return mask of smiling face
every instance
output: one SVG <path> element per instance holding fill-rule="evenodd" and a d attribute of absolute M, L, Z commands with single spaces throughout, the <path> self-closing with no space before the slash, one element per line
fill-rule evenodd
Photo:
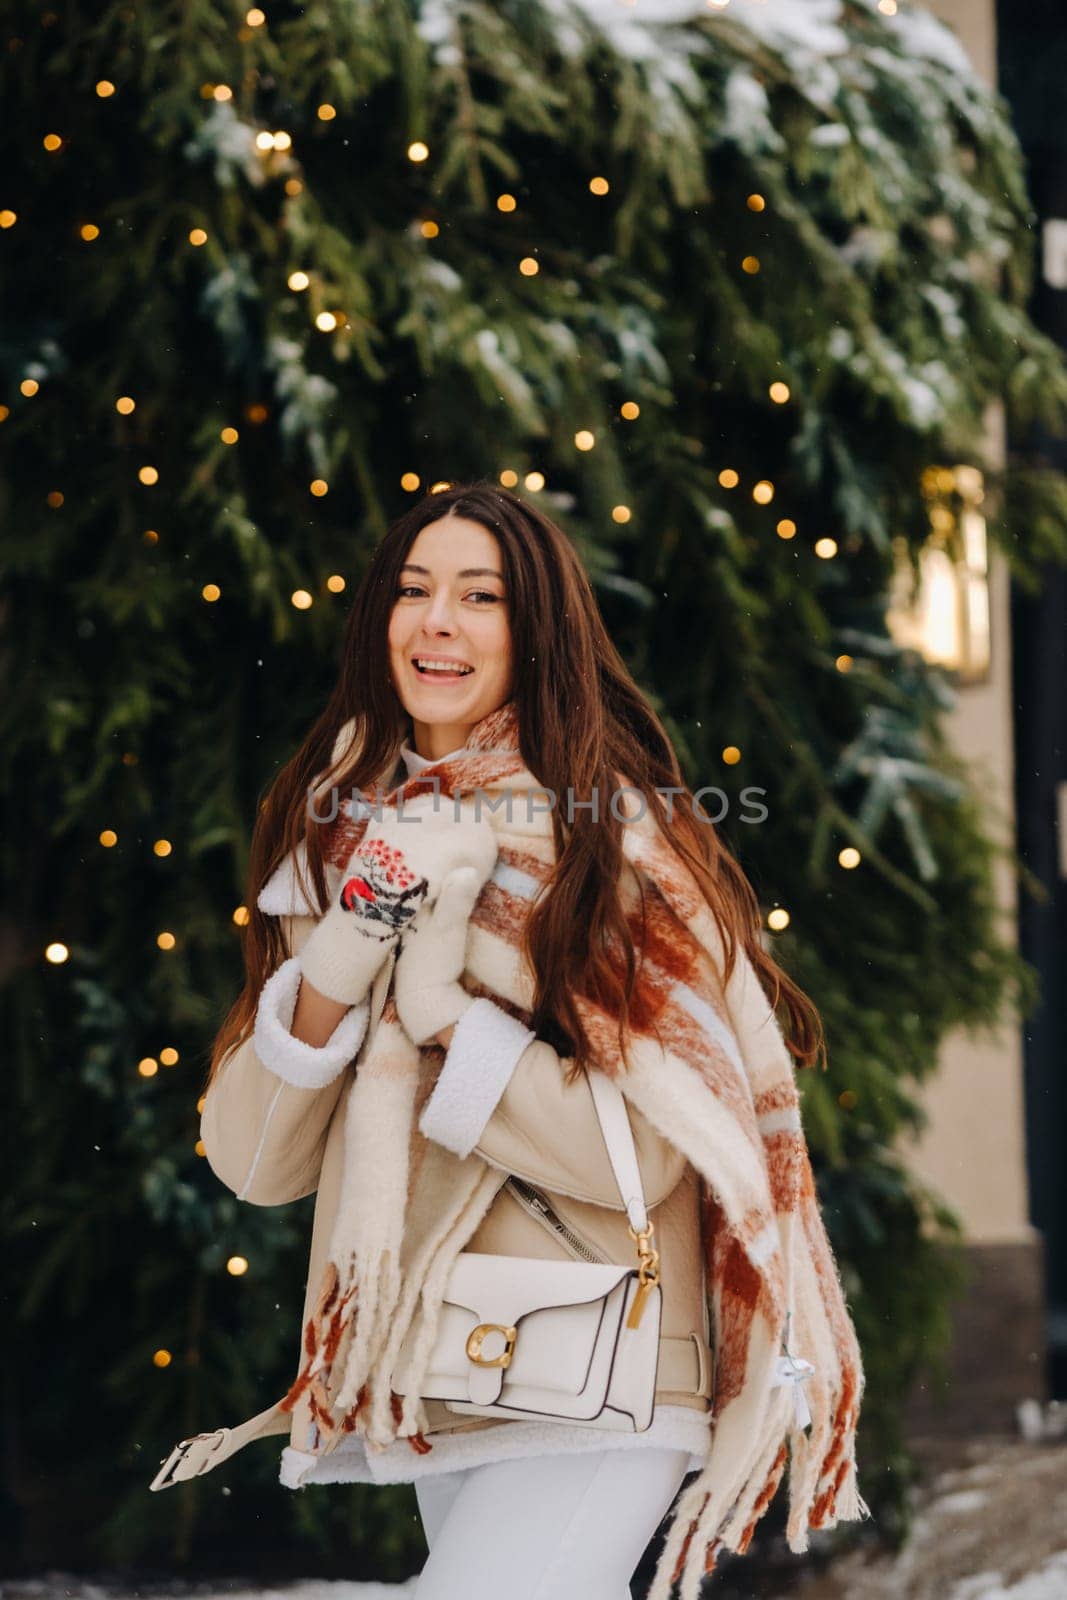
<path fill-rule="evenodd" d="M 412 718 L 412 744 L 420 755 L 435 760 L 464 744 L 472 727 L 509 698 L 511 678 L 511 637 L 502 559 L 497 539 L 481 524 L 460 516 L 448 516 L 422 527 L 410 549 L 399 575 L 388 634 L 391 679 L 402 705 Z"/>

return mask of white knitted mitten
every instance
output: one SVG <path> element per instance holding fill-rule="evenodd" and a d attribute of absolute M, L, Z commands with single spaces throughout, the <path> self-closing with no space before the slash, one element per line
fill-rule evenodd
<path fill-rule="evenodd" d="M 466 866 L 451 873 L 442 886 L 437 902 L 420 910 L 403 936 L 393 978 L 393 994 L 402 1026 L 412 1042 L 419 1045 L 458 1020 L 475 1000 L 458 981 L 466 966 L 466 948 L 470 915 L 484 882 L 474 870 Z"/>
<path fill-rule="evenodd" d="M 488 818 L 477 815 L 473 803 L 463 801 L 457 811 L 448 797 L 426 795 L 405 803 L 399 815 L 395 807 L 383 807 L 381 819 L 373 818 L 344 869 L 338 898 L 316 925 L 298 956 L 302 973 L 319 992 L 345 1005 L 361 1003 L 399 935 L 410 925 L 421 906 L 434 903 L 447 874 L 458 867 L 470 868 L 484 880 L 492 869 L 497 849 L 495 835 Z"/>

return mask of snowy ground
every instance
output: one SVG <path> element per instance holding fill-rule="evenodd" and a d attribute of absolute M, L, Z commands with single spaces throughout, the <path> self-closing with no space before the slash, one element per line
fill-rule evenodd
<path fill-rule="evenodd" d="M 942 1469 L 918 1495 L 919 1512 L 909 1544 L 894 1560 L 859 1548 L 822 1573 L 798 1574 L 790 1589 L 758 1582 L 760 1600 L 1067 1600 L 1067 1442 L 1028 1443 L 1018 1439 L 984 1440 L 961 1446 L 954 1465 Z M 5 1581 L 0 1592 L 5 1600 L 412 1600 L 417 1580 L 395 1585 L 308 1580 L 281 1588 L 239 1583 L 122 1586 L 90 1582 L 62 1572 L 48 1572 L 36 1578 Z M 736 1563 L 729 1576 L 736 1581 L 743 1563 Z M 718 1585 L 710 1583 L 708 1600 L 713 1600 Z M 735 1583 L 723 1586 L 736 1593 Z"/>

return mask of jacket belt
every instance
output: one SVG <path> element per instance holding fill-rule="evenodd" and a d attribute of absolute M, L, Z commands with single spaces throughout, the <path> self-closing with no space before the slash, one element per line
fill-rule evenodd
<path fill-rule="evenodd" d="M 180 1441 L 163 1461 L 149 1488 L 159 1490 L 212 1470 L 255 1438 L 273 1434 L 290 1433 L 292 1424 L 292 1414 L 282 1410 L 280 1400 L 238 1426 L 195 1435 Z M 710 1396 L 711 1365 L 706 1344 L 692 1335 L 687 1338 L 660 1337 L 656 1390 Z"/>

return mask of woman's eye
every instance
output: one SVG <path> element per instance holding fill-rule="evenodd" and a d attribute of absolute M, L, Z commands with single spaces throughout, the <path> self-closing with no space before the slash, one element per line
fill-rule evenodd
<path fill-rule="evenodd" d="M 493 592 L 487 591 L 471 591 L 466 598 L 472 598 L 497 602 L 501 602 L 503 597 Z M 413 594 L 421 594 L 425 592 L 420 585 L 405 585 L 397 589 L 397 598 L 403 598 Z"/>

